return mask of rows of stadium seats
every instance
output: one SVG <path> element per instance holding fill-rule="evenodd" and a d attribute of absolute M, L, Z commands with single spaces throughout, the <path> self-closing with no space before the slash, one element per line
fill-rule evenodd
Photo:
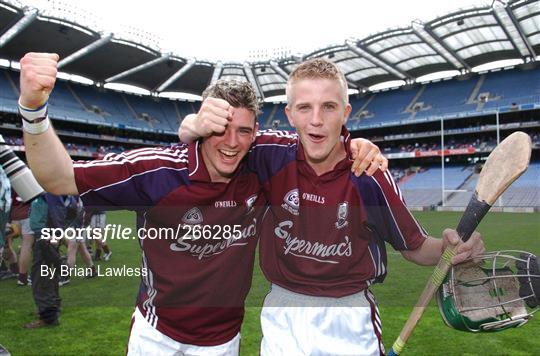
<path fill-rule="evenodd" d="M 392 123 L 404 123 L 410 120 L 422 120 L 432 116 L 436 117 L 453 113 L 472 113 L 508 105 L 536 102 L 540 104 L 540 67 L 532 70 L 514 70 L 493 72 L 465 80 L 446 80 L 417 86 L 407 89 L 391 90 L 370 94 L 364 97 L 351 96 L 352 114 L 347 126 L 352 130 L 364 127 Z M 176 131 L 179 120 L 188 114 L 197 111 L 199 103 L 184 102 L 133 95 L 102 89 L 96 87 L 58 81 L 51 98 L 50 116 L 71 120 L 81 120 L 103 124 L 104 122 L 122 126 L 154 130 Z M 18 76 L 16 72 L 0 69 L 0 107 L 14 108 L 18 94 L 15 89 L 18 85 Z M 270 128 L 278 122 L 278 129 L 291 130 L 284 112 L 284 104 L 273 104 L 265 103 L 259 121 L 261 128 Z M 477 100 L 479 95 L 484 95 L 486 103 Z"/>
<path fill-rule="evenodd" d="M 265 129 L 269 129 L 273 128 L 281 130 L 287 130 L 292 131 L 293 129 L 289 124 L 288 120 L 285 113 L 285 104 L 278 104 L 266 103 L 262 105 L 261 110 L 262 111 L 258 118 L 260 128 Z"/>
<path fill-rule="evenodd" d="M 58 80 L 49 100 L 49 115 L 55 118 L 74 121 L 84 121 L 99 124 L 108 123 L 115 126 L 136 128 L 150 130 L 158 130 L 176 132 L 180 119 L 188 114 L 196 111 L 199 104 L 147 97 L 128 94 L 98 88 L 94 86 L 88 86 Z M 0 107 L 6 111 L 12 111 L 16 109 L 17 98 L 18 76 L 16 72 L 0 69 Z"/>
<path fill-rule="evenodd" d="M 448 114 L 454 112 L 476 110 L 476 104 L 467 104 L 467 101 L 479 79 L 475 78 L 466 80 L 449 80 L 433 83 L 425 86 L 425 89 L 416 102 L 421 104 L 424 109 L 420 109 L 413 118 L 427 117 L 435 114 L 440 115 Z"/>
<path fill-rule="evenodd" d="M 540 97 L 540 67 L 539 69 L 528 71 L 501 71 L 487 75 L 481 91 L 490 93 L 489 98 L 485 106 L 487 108 L 502 106 L 510 106 L 515 103 L 520 104 L 530 102 L 530 96 Z"/>
<path fill-rule="evenodd" d="M 463 80 L 456 79 L 439 81 L 409 88 L 385 91 L 369 94 L 362 98 L 351 97 L 350 101 L 353 108 L 351 118 L 348 123 L 348 128 L 352 130 L 367 127 L 387 124 L 406 123 L 407 121 L 426 120 L 430 117 L 438 118 L 442 116 L 450 116 L 465 113 L 472 115 L 497 108 L 508 108 L 514 105 L 518 105 L 535 103 L 540 105 L 540 67 L 529 70 L 512 70 L 492 72 Z"/>
<path fill-rule="evenodd" d="M 355 107 L 355 102 L 352 103 L 353 109 L 353 116 L 348 125 L 350 129 L 355 129 L 362 126 L 376 125 L 388 121 L 395 121 L 407 119 L 410 115 L 410 113 L 405 112 L 408 106 L 417 94 L 419 89 L 416 88 L 407 90 L 393 90 L 372 94 L 372 98 L 367 98 L 364 106 L 364 110 L 361 110 L 362 107 Z"/>
<path fill-rule="evenodd" d="M 103 156 L 109 153 L 120 153 L 126 150 L 126 147 L 120 145 L 114 144 L 104 145 L 88 144 L 74 143 L 64 139 L 64 146 L 72 156 L 93 157 Z M 10 145 L 15 147 L 16 151 L 19 147 L 24 146 L 24 143 L 21 137 L 8 136 L 4 136 L 5 141 Z"/>
<path fill-rule="evenodd" d="M 429 188 L 440 188 L 442 177 L 442 167 L 432 167 L 430 168 L 419 172 L 401 184 L 401 189 L 406 190 Z M 457 189 L 472 173 L 471 167 L 457 166 L 446 166 L 444 171 L 445 173 L 445 189 Z"/>
<path fill-rule="evenodd" d="M 0 70 L 0 110 L 5 111 L 11 112 L 15 112 L 16 108 L 17 107 L 13 105 L 17 102 L 18 95 L 15 91 L 14 87 L 16 84 L 10 81 L 11 77 L 8 76 L 8 72 L 4 70 Z"/>
<path fill-rule="evenodd" d="M 442 171 L 441 167 L 429 167 L 420 172 L 401 179 L 399 184 L 408 206 L 415 207 L 434 206 L 440 204 L 442 200 L 441 183 L 442 175 Z M 540 162 L 532 162 L 525 173 L 513 183 L 503 195 L 499 204 L 505 207 L 540 207 Z M 447 192 L 446 197 L 445 205 L 452 207 L 462 207 L 466 206 L 473 193 L 475 187 L 479 178 L 479 174 L 473 173 L 472 167 L 458 166 L 449 166 L 445 168 L 445 190 L 454 190 L 459 188 L 460 192 Z"/>

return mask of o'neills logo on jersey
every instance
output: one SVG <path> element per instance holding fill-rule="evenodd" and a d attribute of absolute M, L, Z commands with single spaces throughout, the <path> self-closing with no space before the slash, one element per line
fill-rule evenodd
<path fill-rule="evenodd" d="M 256 228 L 257 224 L 257 219 L 253 217 L 252 224 L 243 227 L 241 231 L 240 237 L 235 238 L 221 239 L 221 242 L 217 242 L 209 243 L 208 240 L 202 239 L 193 240 L 191 239 L 184 239 L 184 237 L 178 238 L 176 242 L 170 244 L 170 248 L 172 251 L 183 252 L 187 252 L 200 260 L 220 254 L 229 247 L 239 247 L 247 245 L 250 242 L 246 239 L 257 236 L 257 232 Z"/>
<path fill-rule="evenodd" d="M 352 245 L 348 236 L 344 236 L 344 241 L 333 244 L 326 244 L 318 242 L 314 242 L 301 239 L 291 235 L 290 231 L 293 226 L 293 222 L 288 220 L 280 222 L 274 231 L 276 237 L 284 240 L 284 255 L 290 254 L 298 257 L 310 259 L 320 262 L 336 264 L 340 262 L 331 257 L 345 256 L 350 257 L 352 254 Z"/>
<path fill-rule="evenodd" d="M 201 224 L 203 221 L 203 217 L 202 213 L 200 209 L 196 207 L 193 207 L 185 213 L 181 220 L 185 223 L 190 225 L 194 225 Z"/>
<path fill-rule="evenodd" d="M 215 204 L 215 208 L 224 208 L 235 207 L 237 206 L 237 202 L 233 200 L 228 200 L 226 201 L 216 201 Z"/>
<path fill-rule="evenodd" d="M 348 202 L 343 202 L 338 205 L 337 212 L 337 220 L 335 223 L 336 228 L 340 229 L 348 225 L 348 221 L 346 220 L 348 216 Z"/>
<path fill-rule="evenodd" d="M 303 193 L 302 196 L 303 199 L 321 204 L 324 204 L 325 202 L 325 197 L 320 196 L 315 194 L 305 193 Z"/>
<path fill-rule="evenodd" d="M 285 202 L 282 205 L 283 208 L 288 211 L 294 215 L 299 215 L 300 201 L 298 189 L 294 189 L 286 193 L 286 194 L 283 200 Z"/>

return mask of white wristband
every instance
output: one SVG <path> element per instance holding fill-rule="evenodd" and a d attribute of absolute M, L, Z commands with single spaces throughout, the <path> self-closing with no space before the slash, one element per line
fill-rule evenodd
<path fill-rule="evenodd" d="M 43 133 L 48 129 L 50 125 L 50 121 L 47 114 L 47 101 L 42 105 L 36 109 L 29 109 L 23 106 L 18 102 L 19 112 L 22 117 L 23 126 L 23 130 L 28 133 L 35 135 Z"/>
<path fill-rule="evenodd" d="M 50 121 L 48 117 L 48 116 L 44 118 L 44 119 L 37 123 L 31 123 L 23 119 L 22 121 L 23 125 L 23 130 L 28 133 L 33 135 L 37 135 L 43 133 L 48 129 L 50 125 Z"/>
<path fill-rule="evenodd" d="M 22 117 L 23 116 L 26 120 L 30 121 L 34 120 L 38 118 L 45 117 L 47 113 L 47 107 L 48 102 L 46 102 L 36 109 L 29 109 L 23 106 L 22 106 L 19 101 L 18 105 L 19 111 Z"/>

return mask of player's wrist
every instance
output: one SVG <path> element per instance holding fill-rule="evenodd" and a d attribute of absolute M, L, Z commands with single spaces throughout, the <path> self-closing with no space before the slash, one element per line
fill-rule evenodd
<path fill-rule="evenodd" d="M 19 100 L 18 107 L 19 114 L 22 120 L 23 128 L 24 131 L 30 134 L 37 135 L 43 133 L 48 130 L 50 125 L 50 121 L 48 117 L 48 103 L 47 101 L 40 106 L 34 109 L 28 107 L 21 104 Z"/>
<path fill-rule="evenodd" d="M 197 117 L 199 116 L 195 116 L 191 118 L 190 117 L 190 121 L 188 121 L 189 132 L 191 137 L 193 141 L 198 140 L 198 139 L 209 135 L 207 133 L 205 136 L 205 130 L 202 123 L 204 119 Z"/>

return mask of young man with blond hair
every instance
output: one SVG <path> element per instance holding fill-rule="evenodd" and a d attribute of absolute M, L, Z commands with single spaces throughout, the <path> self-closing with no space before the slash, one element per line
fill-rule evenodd
<path fill-rule="evenodd" d="M 297 130 L 299 141 L 298 145 L 290 145 L 286 139 L 269 139 L 262 135 L 248 155 L 250 168 L 257 172 L 271 208 L 265 216 L 261 229 L 260 256 L 261 266 L 272 287 L 265 300 L 261 316 L 262 334 L 261 355 L 377 355 L 384 353 L 381 336 L 382 330 L 376 302 L 368 286 L 383 281 L 386 275 L 386 242 L 401 253 L 406 259 L 421 265 L 435 265 L 446 245 L 457 244 L 459 237 L 454 230 L 444 230 L 442 239 L 430 238 L 406 208 L 400 191 L 389 172 L 383 172 L 372 166 L 374 174 L 357 176 L 351 173 L 350 135 L 344 125 L 352 109 L 348 101 L 346 80 L 336 65 L 326 59 L 312 59 L 301 64 L 290 74 L 286 89 L 288 101 L 285 111 L 291 125 Z M 452 263 L 458 263 L 471 255 L 483 252 L 483 242 L 476 232 L 469 241 L 459 247 Z"/>

